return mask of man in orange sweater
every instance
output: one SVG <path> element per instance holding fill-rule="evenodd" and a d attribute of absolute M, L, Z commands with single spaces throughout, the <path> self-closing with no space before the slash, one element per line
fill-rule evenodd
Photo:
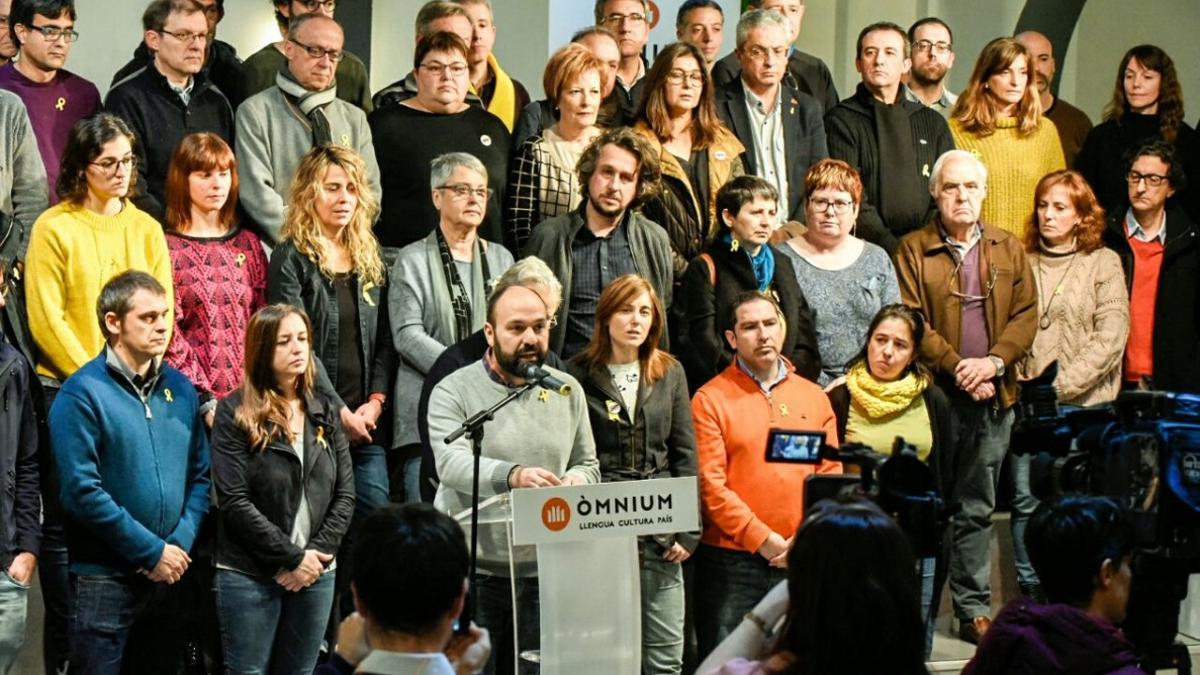
<path fill-rule="evenodd" d="M 703 658 L 732 631 L 771 588 L 786 577 L 786 555 L 801 521 L 806 478 L 816 473 L 841 473 L 841 464 L 824 460 L 820 465 L 767 463 L 765 457 L 770 428 L 825 433 L 828 444 L 837 445 L 835 414 L 820 387 L 794 373 L 791 364 L 779 354 L 785 331 L 780 308 L 772 298 L 753 291 L 737 296 L 731 307 L 731 329 L 724 334 L 736 354 L 735 362 L 698 390 L 692 402 L 698 454 L 703 518 L 702 540 L 695 554 L 696 621 L 699 656 Z"/>

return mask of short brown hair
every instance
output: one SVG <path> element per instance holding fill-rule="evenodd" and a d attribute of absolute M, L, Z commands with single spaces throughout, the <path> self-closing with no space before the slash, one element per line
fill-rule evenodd
<path fill-rule="evenodd" d="M 859 173 L 849 164 L 841 160 L 827 158 L 819 161 L 811 166 L 804 179 L 805 194 L 809 195 L 818 190 L 826 189 L 846 192 L 850 194 L 855 204 L 861 204 L 863 189 L 863 184 Z"/>
<path fill-rule="evenodd" d="M 1024 241 L 1027 252 L 1035 252 L 1039 250 L 1040 232 L 1038 225 L 1037 204 L 1052 187 L 1060 184 L 1067 190 L 1072 205 L 1080 222 L 1075 231 L 1077 251 L 1085 253 L 1091 252 L 1103 247 L 1103 235 L 1105 227 L 1105 213 L 1090 186 L 1080 173 L 1072 170 L 1058 170 L 1045 175 L 1039 182 L 1034 192 L 1033 211 L 1029 219 Z"/>
<path fill-rule="evenodd" d="M 657 156 L 647 141 L 628 127 L 617 127 L 603 132 L 584 150 L 577 164 L 577 174 L 584 198 L 588 197 L 588 184 L 597 167 L 598 158 L 605 146 L 614 145 L 634 154 L 638 162 L 638 183 L 636 195 L 629 208 L 636 206 L 657 189 L 662 174 Z"/>
<path fill-rule="evenodd" d="M 142 16 L 142 23 L 144 31 L 152 31 L 159 32 L 163 30 L 170 15 L 174 13 L 181 13 L 187 15 L 204 12 L 204 7 L 194 0 L 153 0 L 147 7 Z"/>
<path fill-rule="evenodd" d="M 441 31 L 430 35 L 419 42 L 414 53 L 414 59 L 413 66 L 414 70 L 419 69 L 425 57 L 432 52 L 459 52 L 463 58 L 469 60 L 470 48 L 459 35 L 446 31 Z"/>
<path fill-rule="evenodd" d="M 470 19 L 462 5 L 444 0 L 432 0 L 421 7 L 417 14 L 415 22 L 415 33 L 418 42 L 422 41 L 432 34 L 431 24 L 440 19 L 455 16 L 461 16 Z"/>
<path fill-rule="evenodd" d="M 191 200 L 189 179 L 192 172 L 228 170 L 232 176 L 228 197 L 219 211 L 220 226 L 229 227 L 235 222 L 239 187 L 236 159 L 228 144 L 216 134 L 209 132 L 189 134 L 180 143 L 173 154 L 166 179 L 166 212 L 168 229 L 185 233 L 191 226 Z"/>
<path fill-rule="evenodd" d="M 554 53 L 547 62 L 544 73 L 543 85 L 546 96 L 551 105 L 555 105 L 568 85 L 589 71 L 594 71 L 598 73 L 602 90 L 606 87 L 608 74 L 604 65 L 589 49 L 578 43 L 570 43 Z"/>
<path fill-rule="evenodd" d="M 600 25 L 604 23 L 604 8 L 606 4 L 613 0 L 596 0 L 594 7 L 594 15 L 596 24 Z M 649 0 L 641 0 L 644 12 L 648 15 L 650 10 L 650 5 Z M 649 16 L 647 16 L 647 21 L 649 21 Z"/>

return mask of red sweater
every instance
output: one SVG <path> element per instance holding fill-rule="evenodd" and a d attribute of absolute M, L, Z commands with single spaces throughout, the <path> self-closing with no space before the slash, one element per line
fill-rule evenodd
<path fill-rule="evenodd" d="M 766 446 L 770 428 L 826 432 L 827 444 L 837 446 L 836 418 L 828 399 L 820 387 L 790 371 L 786 379 L 765 395 L 757 383 L 739 368 L 736 360 L 695 394 L 691 406 L 696 435 L 702 504 L 703 530 L 702 543 L 754 553 L 764 544 L 772 531 L 789 540 L 801 524 L 805 479 L 815 473 L 841 473 L 841 463 L 825 461 L 819 466 L 765 462 Z"/>
<path fill-rule="evenodd" d="M 1134 256 L 1133 275 L 1130 299 L 1130 329 L 1124 360 L 1124 381 L 1135 382 L 1153 375 L 1153 342 L 1156 302 L 1164 248 L 1160 239 L 1146 242 L 1130 237 L 1129 241 Z"/>

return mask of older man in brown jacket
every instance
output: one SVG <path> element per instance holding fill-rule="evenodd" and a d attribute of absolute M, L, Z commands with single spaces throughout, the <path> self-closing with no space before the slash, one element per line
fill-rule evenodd
<path fill-rule="evenodd" d="M 1036 332 L 1037 288 L 1020 241 L 1007 232 L 979 221 L 980 208 L 986 195 L 987 168 L 973 155 L 960 149 L 944 153 L 934 165 L 929 187 L 939 212 L 935 221 L 903 238 L 896 253 L 896 268 L 903 302 L 923 312 L 929 325 L 920 348 L 922 358 L 933 370 L 938 382 L 951 398 L 957 443 L 954 485 L 962 510 L 953 520 L 953 542 L 949 575 L 961 637 L 975 643 L 990 625 L 990 533 L 999 473 L 1007 449 L 1018 391 L 1015 366 L 1031 346 Z M 1013 529 L 1019 580 L 1028 592 L 1035 592 L 1037 580 L 1023 548 L 1023 526 L 1037 503 L 1028 490 L 1028 457 L 1013 457 L 1014 497 Z"/>

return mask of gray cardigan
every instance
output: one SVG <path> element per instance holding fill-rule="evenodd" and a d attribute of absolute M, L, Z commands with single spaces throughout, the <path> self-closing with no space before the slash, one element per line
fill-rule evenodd
<path fill-rule="evenodd" d="M 563 299 L 557 315 L 557 324 L 550 335 L 550 349 L 561 354 L 566 335 L 565 319 L 572 286 L 572 263 L 571 249 L 577 233 L 586 225 L 583 214 L 585 206 L 570 213 L 546 220 L 534 228 L 522 254 L 537 256 L 550 267 L 563 287 Z M 634 211 L 627 211 L 625 219 L 621 226 L 627 228 L 626 234 L 638 274 L 649 281 L 666 309 L 670 308 L 673 286 L 673 258 L 669 237 L 662 227 Z M 665 329 L 660 347 L 666 349 L 668 345 L 668 336 Z"/>
<path fill-rule="evenodd" d="M 248 98 L 240 105 L 236 114 L 236 156 L 239 166 L 241 203 L 272 246 L 278 245 L 285 216 L 285 208 L 294 175 L 302 159 L 313 147 L 311 126 L 307 119 L 294 104 L 289 103 L 277 85 Z M 324 108 L 334 142 L 357 152 L 365 163 L 370 186 L 378 200 L 381 194 L 379 169 L 365 112 L 338 98 Z"/>
<path fill-rule="evenodd" d="M 393 405 L 394 447 L 419 443 L 417 409 L 424 378 L 442 352 L 454 342 L 454 317 L 449 290 L 442 269 L 435 230 L 424 238 L 400 249 L 392 269 L 388 300 L 393 340 L 400 359 L 394 391 Z M 485 254 L 489 268 L 490 279 L 482 279 L 482 265 L 473 265 L 472 331 L 480 329 L 486 320 L 486 297 L 491 284 L 515 262 L 512 255 L 503 245 L 484 241 Z"/>
<path fill-rule="evenodd" d="M 36 138 L 24 104 L 20 98 L 11 92 L 0 90 L 0 129 L 5 130 L 0 136 L 0 210 L 14 218 L 15 222 L 0 225 L 0 258 L 10 263 L 14 259 L 24 259 L 30 233 L 34 222 L 49 205 L 49 198 L 46 171 L 39 152 Z"/>

